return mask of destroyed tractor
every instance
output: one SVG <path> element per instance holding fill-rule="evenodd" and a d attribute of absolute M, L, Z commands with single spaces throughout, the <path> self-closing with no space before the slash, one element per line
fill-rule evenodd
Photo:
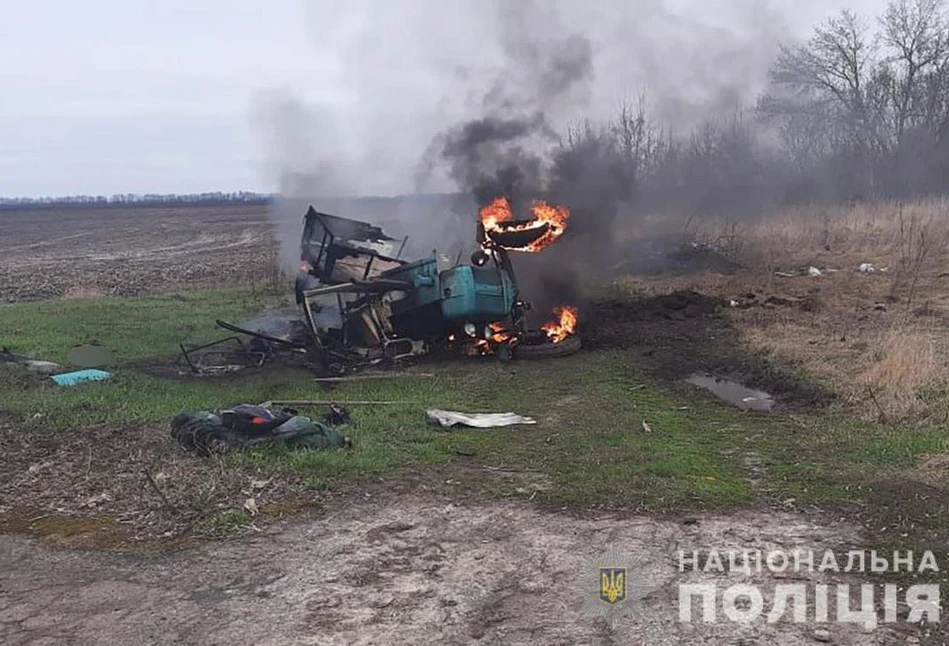
<path fill-rule="evenodd" d="M 300 272 L 295 281 L 296 298 L 315 351 L 327 368 L 395 361 L 441 349 L 455 349 L 470 355 L 491 354 L 503 359 L 564 356 L 579 349 L 579 337 L 574 334 L 575 313 L 565 311 L 561 321 L 534 331 L 528 328 L 526 314 L 531 306 L 521 298 L 509 251 L 522 251 L 557 237 L 553 223 L 537 218 L 524 222 L 507 218 L 482 218 L 478 228 L 478 248 L 467 263 L 439 270 L 436 252 L 412 262 L 401 259 L 407 239 L 399 241 L 372 224 L 319 212 L 311 206 L 304 216 Z"/>

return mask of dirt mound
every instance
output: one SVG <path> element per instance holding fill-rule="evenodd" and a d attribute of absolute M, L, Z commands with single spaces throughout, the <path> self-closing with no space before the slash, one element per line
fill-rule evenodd
<path fill-rule="evenodd" d="M 697 242 L 694 237 L 682 232 L 655 235 L 642 239 L 625 240 L 617 250 L 622 252 L 622 257 L 610 264 L 614 272 L 623 274 L 646 275 L 674 274 L 685 275 L 703 272 L 711 272 L 721 274 L 731 274 L 741 270 L 741 265 L 730 258 L 735 255 L 734 250 L 725 245 Z"/>
<path fill-rule="evenodd" d="M 692 290 L 681 290 L 671 293 L 648 297 L 614 298 L 595 300 L 589 306 L 590 314 L 585 317 L 584 332 L 584 341 L 587 348 L 602 347 L 626 347 L 630 340 L 630 323 L 659 323 L 667 321 L 681 321 L 704 318 L 716 314 L 725 302 L 721 299 L 708 296 Z"/>
<path fill-rule="evenodd" d="M 583 328 L 585 349 L 641 349 L 634 370 L 654 378 L 678 381 L 697 373 L 706 373 L 735 380 L 752 388 L 763 390 L 775 396 L 779 407 L 817 407 L 826 405 L 833 399 L 829 394 L 796 373 L 791 366 L 779 365 L 764 356 L 751 353 L 740 343 L 740 336 L 723 313 L 726 304 L 723 299 L 686 289 L 661 295 L 602 299 L 589 304 L 590 313 Z"/>
<path fill-rule="evenodd" d="M 691 273 L 705 271 L 728 274 L 741 270 L 741 265 L 730 259 L 719 250 L 711 245 L 692 242 L 681 246 L 666 256 L 672 265 L 667 269 L 684 273 Z"/>

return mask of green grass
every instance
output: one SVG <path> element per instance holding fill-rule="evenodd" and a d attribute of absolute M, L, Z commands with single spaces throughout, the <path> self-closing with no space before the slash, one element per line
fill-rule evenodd
<path fill-rule="evenodd" d="M 343 486 L 347 478 L 426 476 L 448 479 L 470 491 L 578 506 L 605 505 L 649 509 L 691 509 L 747 505 L 758 499 L 794 499 L 801 504 L 834 504 L 865 501 L 874 481 L 913 469 L 923 455 L 948 451 L 946 428 L 900 429 L 816 413 L 802 416 L 746 414 L 712 400 L 687 385 L 649 382 L 626 351 L 598 351 L 550 361 L 502 363 L 489 359 L 433 363 L 422 368 L 437 377 L 351 382 L 326 393 L 307 372 L 275 368 L 255 375 L 188 381 L 151 377 L 134 369 L 141 361 L 175 355 L 179 342 L 198 343 L 220 336 L 213 323 L 216 318 L 235 319 L 276 304 L 280 299 L 240 290 L 143 297 L 61 301 L 0 306 L 0 329 L 5 331 L 2 343 L 21 353 L 61 362 L 72 345 L 96 340 L 110 345 L 119 359 L 114 380 L 61 389 L 52 383 L 0 378 L 0 418 L 26 433 L 41 426 L 75 434 L 92 425 L 150 425 L 163 432 L 172 416 L 184 408 L 209 408 L 282 399 L 386 400 L 402 402 L 392 406 L 352 406 L 355 425 L 346 431 L 356 443 L 353 451 L 297 451 L 262 449 L 232 455 L 230 465 L 301 474 L 305 488 L 316 491 Z M 477 412 L 516 412 L 537 418 L 539 424 L 487 430 L 460 429 L 446 432 L 426 424 L 424 411 L 431 407 Z M 224 526 L 243 520 L 237 516 L 215 520 Z"/>
<path fill-rule="evenodd" d="M 214 536 L 225 536 L 242 527 L 252 522 L 250 514 L 243 510 L 226 510 L 210 517 L 199 524 L 196 528 L 198 532 Z"/>
<path fill-rule="evenodd" d="M 223 289 L 212 292 L 185 292 L 143 297 L 68 299 L 15 304 L 0 304 L 0 346 L 9 346 L 12 351 L 50 361 L 64 362 L 69 348 L 76 344 L 98 342 L 112 348 L 121 362 L 171 355 L 177 352 L 178 343 L 199 344 L 221 336 L 220 329 L 215 328 L 215 319 L 232 320 L 287 300 L 270 293 L 245 289 Z"/>

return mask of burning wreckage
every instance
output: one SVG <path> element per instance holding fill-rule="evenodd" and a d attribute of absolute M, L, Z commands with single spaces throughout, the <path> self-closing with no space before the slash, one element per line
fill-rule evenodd
<path fill-rule="evenodd" d="M 516 220 L 508 199 L 500 197 L 479 211 L 478 245 L 469 262 L 439 271 L 436 252 L 413 262 L 400 259 L 407 240 L 399 241 L 372 224 L 319 212 L 310 206 L 304 217 L 300 271 L 295 282 L 296 301 L 302 314 L 293 334 L 278 336 L 219 322 L 220 327 L 252 338 L 247 342 L 236 335 L 202 348 L 182 349 L 189 366 L 196 372 L 215 370 L 200 358 L 210 353 L 236 355 L 259 366 L 271 355 L 285 349 L 303 354 L 324 372 L 337 373 L 363 366 L 390 363 L 436 351 L 454 351 L 472 355 L 495 355 L 501 359 L 558 357 L 574 353 L 580 348 L 575 307 L 557 307 L 555 320 L 533 330 L 528 327 L 526 313 L 531 307 L 520 295 L 510 252 L 540 252 L 564 234 L 570 214 L 568 209 L 539 201 L 532 202 L 530 219 Z M 221 352 L 219 348 L 227 343 L 234 351 Z"/>

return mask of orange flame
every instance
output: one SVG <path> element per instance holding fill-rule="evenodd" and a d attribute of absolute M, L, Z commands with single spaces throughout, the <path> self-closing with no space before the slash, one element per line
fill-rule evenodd
<path fill-rule="evenodd" d="M 493 349 L 492 344 L 501 344 L 509 342 L 516 337 L 516 333 L 505 330 L 504 324 L 496 322 L 489 324 L 492 334 L 486 339 L 476 339 L 473 344 L 469 348 L 468 355 L 476 355 L 480 354 L 484 355 L 493 353 Z"/>
<path fill-rule="evenodd" d="M 498 343 L 502 343 L 511 339 L 515 336 L 514 333 L 506 331 L 503 324 L 497 323 L 491 323 L 489 326 L 493 333 L 489 340 Z"/>
<path fill-rule="evenodd" d="M 490 238 L 491 233 L 502 232 L 529 231 L 544 228 L 548 229 L 537 240 L 523 247 L 511 248 L 515 251 L 537 252 L 547 247 L 564 233 L 571 212 L 566 207 L 553 205 L 539 200 L 532 201 L 531 210 L 533 216 L 532 220 L 514 225 L 501 226 L 502 224 L 513 220 L 514 216 L 509 202 L 505 197 L 498 197 L 480 211 L 480 217 L 486 233 Z"/>
<path fill-rule="evenodd" d="M 486 230 L 497 230 L 499 223 L 513 219 L 513 214 L 508 200 L 504 197 L 498 197 L 489 204 L 481 209 L 480 216 L 481 220 Z"/>
<path fill-rule="evenodd" d="M 559 318 L 559 322 L 550 322 L 541 326 L 541 330 L 545 332 L 552 343 L 559 343 L 575 333 L 577 322 L 577 309 L 569 306 L 563 306 L 555 309 L 554 314 Z"/>

